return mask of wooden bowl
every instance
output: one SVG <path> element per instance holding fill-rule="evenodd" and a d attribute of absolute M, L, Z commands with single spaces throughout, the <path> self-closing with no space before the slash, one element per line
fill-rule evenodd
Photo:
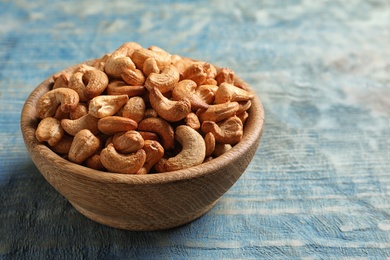
<path fill-rule="evenodd" d="M 72 204 L 74 208 L 87 217 L 95 221 L 108 226 L 135 231 L 158 230 L 171 228 L 185 224 L 199 218 L 213 207 L 225 192 L 229 190 L 244 172 L 254 155 L 259 144 L 263 130 L 264 118 L 264 111 L 260 99 L 255 95 L 244 130 L 243 139 L 230 150 L 224 154 L 210 161 L 194 167 L 167 173 L 143 175 L 131 175 L 105 172 L 92 169 L 72 163 L 56 154 L 44 144 L 38 142 L 35 137 L 35 133 L 39 120 L 36 110 L 38 100 L 43 94 L 51 89 L 53 81 L 51 76 L 38 86 L 30 95 L 25 102 L 21 115 L 21 128 L 25 144 L 34 163 L 46 180 Z M 253 91 L 246 83 L 238 79 L 249 91 Z M 76 65 L 62 71 L 70 70 L 80 65 Z"/>

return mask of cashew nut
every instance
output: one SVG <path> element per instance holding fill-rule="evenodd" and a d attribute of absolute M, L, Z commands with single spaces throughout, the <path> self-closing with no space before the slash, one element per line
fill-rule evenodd
<path fill-rule="evenodd" d="M 136 49 L 141 48 L 143 47 L 137 43 L 133 42 L 129 42 L 122 45 L 112 53 L 110 57 L 106 61 L 104 69 L 108 76 L 115 78 L 121 78 L 122 73 L 126 69 L 134 70 L 136 68 L 135 65 L 130 57 L 130 56 Z"/>
<path fill-rule="evenodd" d="M 149 91 L 154 87 L 158 88 L 162 94 L 169 91 L 173 89 L 175 85 L 179 80 L 180 78 L 179 72 L 175 66 L 171 65 L 169 65 L 163 69 L 161 73 L 150 73 L 148 77 L 145 82 L 145 86 Z"/>
<path fill-rule="evenodd" d="M 181 125 L 176 128 L 175 133 L 175 137 L 178 142 L 182 145 L 182 149 L 180 153 L 175 156 L 163 161 L 163 165 L 159 166 L 165 170 L 163 171 L 171 171 L 183 169 L 201 164 L 205 158 L 206 154 L 206 148 L 204 140 L 202 136 L 195 130 L 188 126 L 184 125 Z"/>
<path fill-rule="evenodd" d="M 229 68 L 222 68 L 218 73 L 215 78 L 217 82 L 217 85 L 219 85 L 225 82 L 230 84 L 234 84 L 235 76 L 234 71 Z"/>
<path fill-rule="evenodd" d="M 167 66 L 171 63 L 171 55 L 160 48 L 156 49 L 156 48 L 151 47 L 152 50 L 144 48 L 135 49 L 131 56 L 132 61 L 134 62 L 137 68 L 142 69 L 145 61 L 149 58 L 151 58 L 155 59 L 158 66 L 161 69 Z"/>
<path fill-rule="evenodd" d="M 110 95 L 120 95 L 125 94 L 129 96 L 130 97 L 143 95 L 146 91 L 146 88 L 143 86 L 131 86 L 126 83 L 126 82 L 119 80 L 115 80 L 108 84 L 107 89 L 107 94 Z"/>
<path fill-rule="evenodd" d="M 232 116 L 238 111 L 239 107 L 239 106 L 238 102 L 229 102 L 225 103 L 212 105 L 211 104 L 207 110 L 203 110 L 201 109 L 197 111 L 197 115 L 201 122 L 206 121 L 212 121 L 216 122 L 221 121 L 228 118 Z"/>
<path fill-rule="evenodd" d="M 123 117 L 131 118 L 132 119 L 138 123 L 143 119 L 145 115 L 146 105 L 144 99 L 138 96 L 136 96 L 129 98 L 129 99 L 122 109 L 121 113 Z"/>
<path fill-rule="evenodd" d="M 87 114 L 88 114 L 88 107 L 86 103 L 79 103 L 74 110 L 69 113 L 69 118 L 75 120 L 73 119 L 77 119 Z"/>
<path fill-rule="evenodd" d="M 137 173 L 141 168 L 144 164 L 146 159 L 146 154 L 143 149 L 139 149 L 137 152 L 129 154 L 121 154 L 117 152 L 112 144 L 108 144 L 108 146 L 102 150 L 100 154 L 100 158 L 101 162 L 105 168 L 111 172 L 131 174 Z"/>
<path fill-rule="evenodd" d="M 146 77 L 147 77 L 152 73 L 160 73 L 160 70 L 155 59 L 153 58 L 147 58 L 144 63 L 143 66 L 142 70 Z"/>
<path fill-rule="evenodd" d="M 64 131 L 58 119 L 51 117 L 46 117 L 40 121 L 36 130 L 35 135 L 38 141 L 41 142 L 46 142 L 51 146 L 53 146 L 57 144 L 62 138 L 64 134 Z"/>
<path fill-rule="evenodd" d="M 127 84 L 135 86 L 142 86 L 145 82 L 145 77 L 142 71 L 138 69 L 130 70 L 132 69 L 124 69 L 121 75 L 122 78 Z"/>
<path fill-rule="evenodd" d="M 174 87 L 172 93 L 172 97 L 176 100 L 180 100 L 187 99 L 190 101 L 191 105 L 191 109 L 194 111 L 201 108 L 206 109 L 210 106 L 200 98 L 195 92 L 197 85 L 193 80 L 186 79 L 188 80 L 182 80 L 177 83 Z"/>
<path fill-rule="evenodd" d="M 135 152 L 140 149 L 143 148 L 144 144 L 144 140 L 140 133 L 137 132 L 137 131 L 131 130 L 130 131 L 117 133 L 113 135 L 112 142 L 115 148 L 118 152 L 126 154 L 127 153 L 131 153 Z"/>
<path fill-rule="evenodd" d="M 137 173 L 138 174 L 147 174 L 156 163 L 163 157 L 164 153 L 164 149 L 160 144 L 160 143 L 154 140 L 145 140 L 145 142 L 143 148 L 146 154 L 146 157 L 145 162 L 143 166 Z"/>
<path fill-rule="evenodd" d="M 196 88 L 195 92 L 204 102 L 208 104 L 212 104 L 214 102 L 215 98 L 215 92 L 217 91 L 218 87 L 219 86 L 213 85 L 201 85 Z"/>
<path fill-rule="evenodd" d="M 220 143 L 229 144 L 235 144 L 239 142 L 242 138 L 243 134 L 243 125 L 241 120 L 238 117 L 234 116 L 222 121 L 217 123 L 212 121 L 203 121 L 201 128 L 204 133 L 212 132 L 215 138 L 216 142 Z"/>
<path fill-rule="evenodd" d="M 134 130 L 137 128 L 137 122 L 129 118 L 122 117 L 118 116 L 106 116 L 108 117 L 101 118 L 98 122 L 98 129 L 103 133 L 108 135 L 112 135 L 119 132 Z"/>
<path fill-rule="evenodd" d="M 199 130 L 200 128 L 200 123 L 198 118 L 196 114 L 191 112 L 192 113 L 190 113 L 185 117 L 185 121 L 186 125 L 187 125 L 196 130 Z"/>
<path fill-rule="evenodd" d="M 98 118 L 101 118 L 114 115 L 116 113 L 125 105 L 128 100 L 129 99 L 127 95 L 123 94 L 124 95 L 102 95 L 95 97 L 90 101 L 89 106 L 89 114 L 90 114 Z"/>
<path fill-rule="evenodd" d="M 195 62 L 185 70 L 182 75 L 182 79 L 189 79 L 193 81 L 198 85 L 199 85 L 203 84 L 206 79 L 207 75 L 204 68 L 204 64 L 200 62 Z"/>
<path fill-rule="evenodd" d="M 82 83 L 86 82 L 87 84 L 85 87 L 84 92 L 84 96 L 89 99 L 93 98 L 101 94 L 105 90 L 107 86 L 109 81 L 107 75 L 102 71 L 98 69 L 92 69 L 86 71 L 83 76 L 83 81 Z"/>
<path fill-rule="evenodd" d="M 96 154 L 96 153 L 88 157 L 84 162 L 85 166 L 86 166 L 93 169 L 98 170 L 103 170 L 105 169 L 102 163 L 101 164 L 100 154 Z"/>
<path fill-rule="evenodd" d="M 99 118 L 97 118 L 89 114 L 87 114 L 77 119 L 71 120 L 73 119 L 62 119 L 61 121 L 61 125 L 66 132 L 71 135 L 74 136 L 82 129 L 86 129 L 90 130 L 93 134 L 97 134 L 100 132 L 98 128 L 98 124 Z"/>
<path fill-rule="evenodd" d="M 168 121 L 172 122 L 176 122 L 186 117 L 191 111 L 191 107 L 190 100 L 186 99 L 178 101 L 170 100 L 164 96 L 157 88 L 153 87 L 149 93 L 149 98 L 151 106 L 155 109 L 158 115 Z"/>
<path fill-rule="evenodd" d="M 209 132 L 205 135 L 204 139 L 206 147 L 206 157 L 209 156 L 211 156 L 215 149 L 216 143 L 215 137 L 214 136 L 212 132 Z"/>
<path fill-rule="evenodd" d="M 100 139 L 95 136 L 88 129 L 85 129 L 81 130 L 75 135 L 68 154 L 68 159 L 73 162 L 80 164 L 86 159 L 90 156 L 95 153 L 98 148 L 99 150 L 100 144 Z"/>
<path fill-rule="evenodd" d="M 54 83 L 52 89 L 61 88 L 67 88 L 68 86 L 70 75 L 67 73 L 61 73 L 61 74 L 53 76 Z"/>
<path fill-rule="evenodd" d="M 62 155 L 68 154 L 73 140 L 73 136 L 63 135 L 59 142 L 58 142 L 53 146 L 51 148 L 53 151 L 59 154 L 64 154 Z"/>
<path fill-rule="evenodd" d="M 162 139 L 162 143 L 163 147 L 167 150 L 173 148 L 174 146 L 174 130 L 173 128 L 168 122 L 161 118 L 157 117 L 152 117 L 142 120 L 138 125 L 138 126 L 137 130 L 142 131 L 147 131 L 155 133 Z"/>
<path fill-rule="evenodd" d="M 58 88 L 49 91 L 42 95 L 38 102 L 37 107 L 38 116 L 42 119 L 48 117 L 52 117 L 55 115 L 58 105 L 61 109 L 65 114 L 75 109 L 79 101 L 79 97 L 76 91 L 68 88 Z"/>
<path fill-rule="evenodd" d="M 232 101 L 246 101 L 251 99 L 255 96 L 253 94 L 243 89 L 239 88 L 234 85 L 226 83 L 221 83 L 215 94 L 215 103 L 218 104 L 227 102 Z"/>

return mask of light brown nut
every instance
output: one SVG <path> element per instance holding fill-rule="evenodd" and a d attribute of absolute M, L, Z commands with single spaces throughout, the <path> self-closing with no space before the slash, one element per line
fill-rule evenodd
<path fill-rule="evenodd" d="M 165 93 L 173 89 L 176 83 L 179 81 L 180 77 L 179 73 L 176 67 L 172 65 L 163 68 L 161 72 L 162 73 L 150 73 L 145 82 L 145 86 L 150 92 L 153 87 L 158 88 L 161 93 Z"/>
<path fill-rule="evenodd" d="M 53 117 L 59 120 L 61 120 L 65 118 L 69 118 L 70 113 L 67 113 L 63 112 L 60 106 L 58 106 L 54 116 Z"/>
<path fill-rule="evenodd" d="M 38 141 L 41 142 L 46 142 L 51 146 L 53 146 L 57 144 L 62 138 L 64 134 L 64 130 L 61 126 L 60 121 L 55 118 L 51 117 L 46 117 L 40 121 L 36 130 L 35 135 Z"/>
<path fill-rule="evenodd" d="M 127 84 L 134 86 L 139 86 L 144 85 L 146 79 L 145 76 L 141 70 L 137 69 L 132 70 L 130 69 L 126 69 L 122 72 L 121 77 Z"/>
<path fill-rule="evenodd" d="M 64 113 L 68 113 L 74 109 L 75 109 L 79 101 L 79 97 L 76 91 L 68 88 L 58 88 L 49 91 L 42 95 L 42 96 L 38 101 L 37 108 L 38 116 L 42 119 L 48 117 L 52 117 L 55 115 L 58 105 Z"/>
<path fill-rule="evenodd" d="M 107 86 L 109 81 L 107 75 L 102 71 L 98 69 L 90 69 L 92 70 L 87 70 L 83 75 L 82 80 L 83 80 L 82 84 L 84 84 L 84 96 L 89 99 L 91 99 L 103 93 Z"/>
<path fill-rule="evenodd" d="M 140 149 L 143 148 L 144 144 L 144 140 L 142 136 L 139 132 L 133 130 L 129 130 L 131 131 L 117 133 L 113 135 L 112 142 L 114 146 L 117 151 L 123 154 L 131 153 L 135 152 Z"/>
<path fill-rule="evenodd" d="M 206 157 L 212 155 L 215 149 L 216 143 L 215 137 L 214 136 L 212 132 L 208 132 L 207 134 L 206 132 L 204 139 L 206 147 Z"/>
<path fill-rule="evenodd" d="M 190 113 L 185 117 L 185 121 L 186 125 L 187 125 L 196 130 L 199 130 L 200 128 L 200 122 L 196 114 L 194 113 Z"/>
<path fill-rule="evenodd" d="M 98 170 L 106 170 L 101 162 L 100 158 L 100 154 L 93 154 L 84 161 L 85 166 L 86 166 L 93 169 Z"/>
<path fill-rule="evenodd" d="M 216 143 L 215 149 L 212 155 L 214 157 L 218 157 L 230 150 L 233 147 L 230 144 Z"/>
<path fill-rule="evenodd" d="M 213 85 L 201 85 L 196 88 L 195 92 L 205 103 L 209 104 L 213 104 L 215 99 L 215 92 L 217 91 L 218 87 L 219 86 Z"/>
<path fill-rule="evenodd" d="M 87 114 L 88 114 L 88 107 L 86 103 L 79 103 L 75 109 L 69 113 L 69 118 L 74 120 L 79 118 Z"/>
<path fill-rule="evenodd" d="M 174 130 L 173 128 L 168 122 L 161 118 L 157 117 L 152 117 L 142 120 L 139 124 L 137 130 L 140 131 L 146 131 L 156 133 L 162 140 L 162 144 L 164 148 L 164 149 L 168 150 L 169 149 L 174 148 Z"/>
<path fill-rule="evenodd" d="M 183 169 L 201 164 L 205 158 L 206 152 L 206 148 L 204 140 L 202 136 L 195 130 L 188 126 L 184 125 L 181 125 L 176 128 L 175 133 L 175 137 L 178 142 L 182 145 L 182 150 L 175 156 L 163 161 L 163 165 L 158 166 L 161 170 L 161 168 L 168 172 L 171 171 Z"/>
<path fill-rule="evenodd" d="M 101 95 L 94 98 L 90 101 L 89 106 L 89 114 L 94 116 L 98 118 L 101 118 L 114 115 L 115 114 L 125 105 L 128 100 L 129 99 L 127 95 L 123 94 L 124 95 Z"/>
<path fill-rule="evenodd" d="M 112 144 L 108 144 L 108 146 L 102 150 L 100 154 L 100 158 L 101 162 L 106 169 L 111 172 L 116 173 L 134 174 L 138 172 L 144 164 L 146 159 L 146 155 L 145 150 L 141 149 L 134 153 L 128 154 L 121 154 L 117 152 Z"/>
<path fill-rule="evenodd" d="M 182 80 L 187 79 L 194 81 L 197 85 L 199 85 L 203 84 L 206 79 L 207 75 L 206 70 L 205 72 L 204 64 L 201 62 L 194 62 L 193 64 L 186 69 L 183 73 L 181 77 Z"/>
<path fill-rule="evenodd" d="M 202 100 L 202 98 L 198 96 L 195 92 L 197 85 L 194 81 L 187 79 L 186 80 L 182 80 L 175 84 L 175 85 L 172 92 L 172 97 L 176 100 L 182 100 L 187 99 L 190 101 L 192 110 L 195 111 L 198 109 L 206 109 L 210 106 L 206 102 Z"/>
<path fill-rule="evenodd" d="M 219 85 L 225 82 L 230 84 L 234 84 L 235 79 L 235 75 L 234 71 L 229 68 L 221 68 L 219 72 L 218 73 L 215 78 L 217 82 L 217 85 Z"/>
<path fill-rule="evenodd" d="M 129 99 L 122 109 L 121 113 L 123 117 L 130 118 L 137 122 L 138 123 L 143 119 L 145 115 L 146 105 L 144 99 L 138 96 L 136 96 L 129 98 Z"/>
<path fill-rule="evenodd" d="M 151 73 L 155 73 L 159 74 L 160 72 L 160 70 L 156 61 L 154 58 L 147 58 L 144 63 L 143 66 L 142 70 L 145 76 L 148 77 Z"/>
<path fill-rule="evenodd" d="M 218 104 L 227 102 L 232 101 L 247 101 L 253 99 L 254 95 L 251 93 L 243 89 L 237 87 L 231 84 L 225 83 L 221 83 L 215 94 L 215 103 Z"/>
<path fill-rule="evenodd" d="M 171 58 L 172 63 L 178 70 L 182 78 L 182 76 L 185 70 L 195 62 L 193 60 L 186 57 L 182 57 L 178 55 L 172 55 Z"/>
<path fill-rule="evenodd" d="M 137 43 L 133 42 L 128 42 L 123 44 L 117 49 L 116 49 L 106 61 L 104 69 L 108 76 L 114 78 L 121 78 L 122 73 L 126 69 L 134 70 L 136 68 L 135 65 L 130 57 L 130 56 L 134 51 L 135 50 L 143 47 Z"/>
<path fill-rule="evenodd" d="M 80 164 L 86 159 L 93 154 L 99 149 L 100 145 L 100 141 L 92 132 L 87 129 L 83 129 L 78 132 L 74 137 L 68 155 L 68 159 L 72 162 Z"/>
<path fill-rule="evenodd" d="M 159 140 L 159 136 L 155 133 L 146 131 L 138 131 L 138 132 L 142 137 L 145 140 L 157 140 L 155 141 Z"/>
<path fill-rule="evenodd" d="M 215 79 L 216 75 L 217 75 L 217 71 L 216 67 L 212 64 L 208 63 L 204 63 L 204 65 L 203 66 L 207 75 L 207 79 Z M 203 84 L 205 84 L 204 82 Z"/>
<path fill-rule="evenodd" d="M 228 144 L 232 145 L 238 143 L 242 139 L 243 133 L 243 126 L 241 121 L 238 117 L 234 116 L 222 121 L 217 123 L 212 121 L 204 121 L 202 124 L 201 129 L 204 134 L 210 132 L 214 135 L 216 142 L 221 143 Z"/>
<path fill-rule="evenodd" d="M 252 102 L 251 104 L 251 100 L 246 100 L 248 101 L 238 102 L 239 104 L 239 108 L 237 112 L 236 113 L 236 114 L 240 114 L 248 110 L 249 110 L 249 107 L 250 109 Z"/>
<path fill-rule="evenodd" d="M 154 140 L 145 140 L 144 146 L 143 149 L 146 153 L 146 157 L 145 162 L 143 166 L 137 173 L 138 174 L 145 174 L 149 173 L 153 166 L 163 157 L 164 153 L 164 149 L 160 144 L 160 143 Z"/>
<path fill-rule="evenodd" d="M 108 54 L 104 54 L 101 58 L 97 59 L 96 60 L 93 64 L 92 66 L 99 70 L 104 71 L 105 65 L 108 59 L 111 55 L 110 53 L 106 53 Z"/>
<path fill-rule="evenodd" d="M 77 119 L 71 120 L 73 119 L 62 119 L 61 121 L 61 125 L 65 131 L 66 132 L 71 135 L 74 136 L 82 129 L 86 129 L 90 130 L 93 134 L 97 134 L 100 132 L 98 128 L 98 123 L 99 119 L 89 114 L 87 114 Z"/>
<path fill-rule="evenodd" d="M 138 69 L 143 69 L 144 62 L 149 58 L 151 58 L 155 59 L 157 64 L 161 71 L 163 67 L 165 67 L 171 64 L 171 55 L 160 48 L 157 52 L 156 49 L 152 50 L 144 48 L 141 48 L 136 50 L 132 53 L 131 58 L 135 64 Z"/>
<path fill-rule="evenodd" d="M 198 110 L 196 114 L 201 122 L 206 121 L 211 121 L 218 122 L 226 119 L 232 116 L 238 111 L 239 107 L 239 106 L 238 102 L 227 102 L 227 103 L 211 105 L 209 107 L 207 110 L 201 110 L 203 109 Z"/>
<path fill-rule="evenodd" d="M 134 130 L 138 127 L 137 122 L 129 118 L 122 117 L 118 116 L 106 116 L 108 117 L 101 118 L 98 122 L 98 129 L 103 133 L 108 135 L 112 135 L 119 132 L 123 132 L 127 131 Z"/>
<path fill-rule="evenodd" d="M 126 82 L 119 80 L 115 80 L 111 82 L 110 82 L 107 87 L 107 94 L 110 95 L 120 95 L 125 94 L 129 97 L 137 96 L 141 96 L 146 93 L 146 88 L 143 86 L 131 86 L 126 83 Z"/>
<path fill-rule="evenodd" d="M 83 65 L 76 69 L 75 71 L 70 78 L 68 84 L 68 88 L 73 90 L 76 91 L 79 97 L 79 101 L 82 102 L 87 102 L 88 100 L 84 93 L 85 87 L 85 85 L 83 81 L 83 77 L 85 70 L 82 68 L 87 65 Z"/>
<path fill-rule="evenodd" d="M 245 111 L 241 113 L 236 115 L 241 121 L 244 126 L 247 119 L 248 119 L 249 115 L 247 111 Z"/>
<path fill-rule="evenodd" d="M 217 82 L 214 78 L 206 78 L 206 79 L 203 84 L 204 85 L 213 85 L 217 86 L 218 83 Z"/>
<path fill-rule="evenodd" d="M 68 154 L 71 146 L 72 140 L 73 142 L 73 138 L 72 136 L 64 135 L 63 136 L 59 142 L 58 142 L 53 146 L 51 148 L 55 153 L 63 155 Z"/>
<path fill-rule="evenodd" d="M 54 83 L 52 89 L 61 88 L 66 88 L 68 87 L 69 79 L 71 75 L 72 74 L 66 73 L 60 73 L 62 74 L 54 75 L 53 76 Z"/>
<path fill-rule="evenodd" d="M 149 100 L 152 107 L 157 113 L 161 117 L 166 120 L 171 122 L 175 122 L 179 121 L 187 116 L 191 111 L 191 107 L 190 100 L 186 99 L 178 101 L 170 100 L 163 95 L 158 89 L 154 87 L 150 90 L 149 95 Z"/>
<path fill-rule="evenodd" d="M 151 108 L 149 109 L 147 109 L 145 110 L 144 119 L 146 118 L 153 117 L 158 117 L 158 115 L 155 109 Z"/>

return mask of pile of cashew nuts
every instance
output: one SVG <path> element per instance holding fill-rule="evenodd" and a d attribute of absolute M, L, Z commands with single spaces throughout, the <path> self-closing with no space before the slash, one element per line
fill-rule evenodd
<path fill-rule="evenodd" d="M 211 64 L 171 54 L 156 46 L 145 48 L 134 42 L 127 42 L 111 53 L 103 56 L 92 63 L 80 65 L 72 71 L 67 71 L 53 75 L 52 89 L 44 94 L 38 101 L 37 110 L 40 119 L 36 132 L 38 142 L 45 143 L 56 153 L 72 162 L 103 171 L 132 174 L 162 173 L 195 166 L 219 156 L 230 149 L 242 139 L 245 121 L 254 95 L 236 82 L 234 72 L 228 68 L 217 68 Z"/>

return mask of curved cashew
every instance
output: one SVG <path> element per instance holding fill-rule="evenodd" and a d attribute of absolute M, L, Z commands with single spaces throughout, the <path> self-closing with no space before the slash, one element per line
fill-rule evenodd
<path fill-rule="evenodd" d="M 107 135 L 112 135 L 119 132 L 123 132 L 127 131 L 134 130 L 137 128 L 137 122 L 129 118 L 122 117 L 118 116 L 106 116 L 108 117 L 101 118 L 98 122 L 98 129 L 103 133 Z"/>
<path fill-rule="evenodd" d="M 67 73 L 60 73 L 62 74 L 53 75 L 54 84 L 53 85 L 52 89 L 61 88 L 67 88 L 68 86 L 69 81 L 71 74 Z"/>
<path fill-rule="evenodd" d="M 90 114 L 98 118 L 102 118 L 107 116 L 111 116 L 118 112 L 126 103 L 129 99 L 127 95 L 123 94 L 124 95 L 103 95 L 95 97 L 90 101 L 89 106 L 89 114 Z"/>
<path fill-rule="evenodd" d="M 204 139 L 206 147 L 206 157 L 209 156 L 211 156 L 215 149 L 216 143 L 215 137 L 214 136 L 212 132 L 208 132 L 207 134 L 206 132 Z"/>
<path fill-rule="evenodd" d="M 137 69 L 132 70 L 130 69 L 124 69 L 121 75 L 121 77 L 127 84 L 135 86 L 139 86 L 144 84 L 145 82 L 145 76 L 141 70 Z"/>
<path fill-rule="evenodd" d="M 239 142 L 242 138 L 243 134 L 243 125 L 241 120 L 238 117 L 234 116 L 218 123 L 211 121 L 204 121 L 202 124 L 201 129 L 204 134 L 210 132 L 214 135 L 216 142 L 226 144 L 235 144 Z"/>
<path fill-rule="evenodd" d="M 239 103 L 239 109 L 236 114 L 240 114 L 247 111 L 251 106 L 252 104 L 251 100 L 246 100 L 248 101 L 240 102 Z"/>
<path fill-rule="evenodd" d="M 249 116 L 248 112 L 245 111 L 241 113 L 236 115 L 241 121 L 244 126 L 245 124 L 245 123 Z"/>
<path fill-rule="evenodd" d="M 86 129 L 90 130 L 93 134 L 97 134 L 100 132 L 98 128 L 98 124 L 99 118 L 97 118 L 89 114 L 87 114 L 77 119 L 71 120 L 73 119 L 62 119 L 61 121 L 61 125 L 66 132 L 71 135 L 74 136 L 82 129 Z"/>
<path fill-rule="evenodd" d="M 69 151 L 73 140 L 73 136 L 63 135 L 63 136 L 60 141 L 50 148 L 53 150 L 53 151 L 59 154 L 63 154 L 64 155 L 68 154 Z"/>
<path fill-rule="evenodd" d="M 152 140 L 145 140 L 144 146 L 143 149 L 146 153 L 146 157 L 145 162 L 143 166 L 137 173 L 138 174 L 147 174 L 156 163 L 163 157 L 164 153 L 164 149 L 160 144 L 159 142 Z"/>
<path fill-rule="evenodd" d="M 176 100 L 180 100 L 187 99 L 190 101 L 191 105 L 191 109 L 195 111 L 196 110 L 202 108 L 202 109 L 206 109 L 210 106 L 200 98 L 195 92 L 197 85 L 193 80 L 187 80 L 189 79 L 185 80 L 182 80 L 175 84 L 175 85 L 172 92 L 172 97 Z"/>
<path fill-rule="evenodd" d="M 79 118 L 87 114 L 88 114 L 88 107 L 86 103 L 79 103 L 75 109 L 69 113 L 69 117 L 74 120 Z"/>
<path fill-rule="evenodd" d="M 61 140 L 64 135 L 64 131 L 62 127 L 61 126 L 60 121 L 55 118 L 51 117 L 47 117 L 43 119 L 42 119 L 38 125 L 35 134 L 36 137 L 39 142 L 45 142 L 45 141 L 51 146 L 53 146 L 57 144 Z"/>
<path fill-rule="evenodd" d="M 101 162 L 105 168 L 111 172 L 120 173 L 132 174 L 136 173 L 140 170 L 144 163 L 146 159 L 146 154 L 144 150 L 140 149 L 134 153 L 124 155 L 117 152 L 114 147 L 113 144 L 109 144 L 107 147 L 102 150 L 100 154 L 100 158 Z"/>
<path fill-rule="evenodd" d="M 154 87 L 150 90 L 149 95 L 150 104 L 155 110 L 159 116 L 168 121 L 172 122 L 176 122 L 186 117 L 191 111 L 191 107 L 190 100 L 186 99 L 178 101 L 170 100 L 164 96 L 158 89 Z"/>
<path fill-rule="evenodd" d="M 68 88 L 58 88 L 49 91 L 42 95 L 38 102 L 37 106 L 37 110 L 38 114 L 41 119 L 54 116 L 56 112 L 58 106 L 60 106 L 62 111 L 65 113 L 67 113 L 75 109 L 79 101 L 79 97 L 76 91 Z"/>
<path fill-rule="evenodd" d="M 138 96 L 136 96 L 129 98 L 129 99 L 122 109 L 122 116 L 127 118 L 131 118 L 132 119 L 138 123 L 143 119 L 145 114 L 146 106 L 144 99 Z"/>
<path fill-rule="evenodd" d="M 182 149 L 180 153 L 175 156 L 170 158 L 165 161 L 162 167 L 165 171 L 171 171 L 183 169 L 201 164 L 205 158 L 206 154 L 206 148 L 204 140 L 202 136 L 195 130 L 188 126 L 184 125 L 181 125 L 176 128 L 175 133 L 175 137 L 178 142 L 182 145 Z"/>
<path fill-rule="evenodd" d="M 142 48 L 142 46 L 137 43 L 133 42 L 129 42 L 122 45 L 112 53 L 110 57 L 106 61 L 104 69 L 108 76 L 115 78 L 121 78 L 122 73 L 126 69 L 135 70 L 135 65 L 130 56 L 136 49 Z"/>
<path fill-rule="evenodd" d="M 70 113 L 66 113 L 62 111 L 60 106 L 58 106 L 55 113 L 53 117 L 59 120 L 61 120 L 65 118 L 69 118 Z"/>
<path fill-rule="evenodd" d="M 186 125 L 187 125 L 196 130 L 200 129 L 200 123 L 198 118 L 196 114 L 191 112 L 192 113 L 190 113 L 185 117 L 185 121 Z"/>
<path fill-rule="evenodd" d="M 143 66 L 142 70 L 146 77 L 147 77 L 152 73 L 160 73 L 160 70 L 156 61 L 154 58 L 147 58 L 144 63 Z"/>
<path fill-rule="evenodd" d="M 143 120 L 138 124 L 138 126 L 137 130 L 142 131 L 146 131 L 156 133 L 162 140 L 162 144 L 164 148 L 164 149 L 168 150 L 169 149 L 174 148 L 174 130 L 173 128 L 168 122 L 161 118 L 157 117 L 151 117 Z"/>
<path fill-rule="evenodd" d="M 84 85 L 84 82 L 87 82 L 87 86 L 86 84 L 84 91 L 84 96 L 89 99 L 90 99 L 99 95 L 105 90 L 108 84 L 109 80 L 106 74 L 102 71 L 98 69 L 90 69 L 92 70 L 88 70 L 84 73 L 82 78 L 83 80 L 82 84 Z"/>
<path fill-rule="evenodd" d="M 131 130 L 130 131 L 118 133 L 114 134 L 112 141 L 113 144 L 115 148 L 118 152 L 128 154 L 126 153 L 131 153 L 135 152 L 140 149 L 143 148 L 144 144 L 144 140 L 140 133 L 137 132 L 137 131 Z"/>
<path fill-rule="evenodd" d="M 207 75 L 205 71 L 204 64 L 200 62 L 195 62 L 191 65 L 183 72 L 182 77 L 183 81 L 185 79 L 189 79 L 194 81 L 197 85 L 201 85 L 206 79 Z"/>
<path fill-rule="evenodd" d="M 234 71 L 229 68 L 222 68 L 218 73 L 215 78 L 217 82 L 218 86 L 219 85 L 225 82 L 230 84 L 234 84 L 235 79 L 235 75 Z"/>
<path fill-rule="evenodd" d="M 175 66 L 171 65 L 169 65 L 162 70 L 160 74 L 156 73 L 150 73 L 148 77 L 145 82 L 145 86 L 149 91 L 154 87 L 159 88 L 160 92 L 164 93 L 169 91 L 173 89 L 175 85 L 179 80 L 180 76 L 179 72 Z"/>
<path fill-rule="evenodd" d="M 239 107 L 239 106 L 238 102 L 229 102 L 225 103 L 212 105 L 211 104 L 207 110 L 203 110 L 201 109 L 197 111 L 197 115 L 201 122 L 206 121 L 212 121 L 216 122 L 221 121 L 228 118 L 232 116 L 238 111 Z"/>
<path fill-rule="evenodd" d="M 84 129 L 82 130 L 81 130 L 75 135 L 68 154 L 68 159 L 73 162 L 76 163 L 80 164 L 86 159 L 93 154 L 99 149 L 100 145 L 100 139 L 95 136 L 88 129 Z"/>
<path fill-rule="evenodd" d="M 222 83 L 218 88 L 215 94 L 215 103 L 218 104 L 227 102 L 232 101 L 246 101 L 251 99 L 255 96 L 253 94 L 249 92 L 234 85 L 226 83 Z"/>
<path fill-rule="evenodd" d="M 216 145 L 213 153 L 212 156 L 217 157 L 218 157 L 223 154 L 230 150 L 233 147 L 230 144 L 216 143 Z"/>
<path fill-rule="evenodd" d="M 86 159 L 84 163 L 87 167 L 98 170 L 103 170 L 105 169 L 102 163 L 101 164 L 100 154 L 96 154 L 96 153 Z"/>
<path fill-rule="evenodd" d="M 146 92 L 146 88 L 143 86 L 131 86 L 126 83 L 126 82 L 119 80 L 115 80 L 108 84 L 107 89 L 107 94 L 110 95 L 120 95 L 125 94 L 129 96 L 130 97 L 137 96 L 141 96 Z"/>
<path fill-rule="evenodd" d="M 201 85 L 197 87 L 195 91 L 196 95 L 200 97 L 204 102 L 208 104 L 212 104 L 214 102 L 215 98 L 215 92 L 217 91 L 218 87 L 219 86 L 213 85 Z"/>
<path fill-rule="evenodd" d="M 161 69 L 167 66 L 171 63 L 171 55 L 160 48 L 157 49 L 153 47 L 149 47 L 152 49 L 141 48 L 137 49 L 132 53 L 131 58 L 135 64 L 137 68 L 142 69 L 143 69 L 144 62 L 149 58 L 151 58 L 155 59 L 158 66 Z"/>

